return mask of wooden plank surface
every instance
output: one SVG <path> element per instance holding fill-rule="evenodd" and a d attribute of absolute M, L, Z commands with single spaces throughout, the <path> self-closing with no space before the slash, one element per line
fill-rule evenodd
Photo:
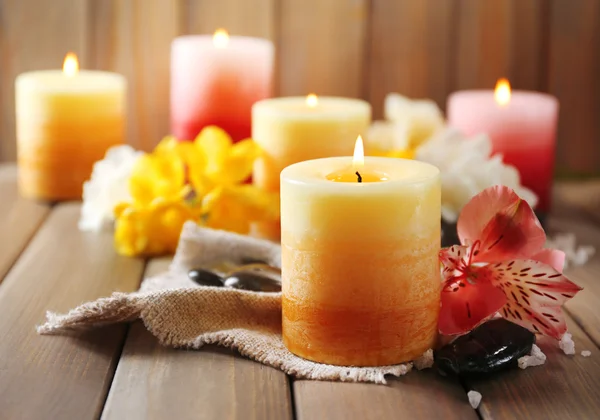
<path fill-rule="evenodd" d="M 364 96 L 363 86 L 368 16 L 368 0 L 302 0 L 280 0 L 280 8 L 277 51 L 280 72 L 279 83 L 279 92 L 281 96 L 298 95 L 302 96 L 312 92 L 321 95 L 360 97 Z"/>
<path fill-rule="evenodd" d="M 462 387 L 458 382 L 438 376 L 432 369 L 423 371 L 413 371 L 398 379 L 390 378 L 387 386 L 361 383 L 324 382 L 304 380 L 293 381 L 296 416 L 297 420 L 322 419 L 334 420 L 339 419 L 411 419 L 477 419 L 477 415 L 470 405 Z"/>
<path fill-rule="evenodd" d="M 17 173 L 15 165 L 0 165 L 0 172 L 0 284 L 3 279 L 49 212 L 51 207 L 46 204 L 24 199 L 19 196 L 17 185 Z"/>
<path fill-rule="evenodd" d="M 388 1 L 384 0 L 374 0 L 370 23 L 369 55 L 366 61 L 368 65 L 368 97 L 373 107 L 374 117 L 378 119 L 383 116 L 383 105 L 385 96 L 392 91 L 414 98 L 433 98 L 444 110 L 447 95 L 451 92 L 452 75 L 454 58 L 454 2 L 449 0 L 425 0 L 421 1 L 405 0 Z"/>
<path fill-rule="evenodd" d="M 169 131 L 169 95 L 170 49 L 172 39 L 182 32 L 182 10 L 180 1 L 154 1 L 134 0 L 130 1 L 108 0 L 106 1 L 90 1 L 90 49 L 93 53 L 93 63 L 96 68 L 118 72 L 126 76 L 128 84 L 128 141 L 137 148 L 150 151 Z"/>
<path fill-rule="evenodd" d="M 123 419 L 133 420 L 214 418 L 261 419 L 283 420 L 292 418 L 290 391 L 287 376 L 280 371 L 243 358 L 226 350 L 210 347 L 197 351 L 184 351 L 160 346 L 155 338 L 138 322 L 131 327 L 102 416 L 102 420 Z M 166 270 L 169 259 L 152 260 L 145 275 L 153 275 Z"/>
<path fill-rule="evenodd" d="M 498 374 L 493 380 L 471 380 L 467 382 L 468 387 L 481 393 L 483 397 L 479 410 L 482 419 L 514 419 L 567 420 L 596 419 L 600 410 L 600 351 L 574 322 L 569 322 L 569 328 L 576 345 L 576 356 L 567 356 L 558 347 L 555 340 L 543 339 L 539 340 L 540 347 L 547 356 L 546 364 L 540 367 L 534 367 L 523 370 L 517 369 Z M 593 356 L 585 358 L 579 354 L 581 350 L 590 350 Z"/>
<path fill-rule="evenodd" d="M 125 334 L 125 326 L 108 327 L 74 337 L 60 336 L 38 336 L 34 327 L 43 322 L 46 310 L 63 312 L 85 301 L 108 295 L 114 291 L 131 291 L 137 289 L 143 267 L 142 261 L 118 256 L 114 253 L 112 233 L 108 232 L 100 234 L 80 233 L 76 227 L 79 214 L 79 204 L 62 204 L 54 208 L 50 215 L 0 286 L 0 409 L 0 418 L 6 419 L 88 419 L 97 417 L 103 405 Z"/>
<path fill-rule="evenodd" d="M 275 0 L 246 0 L 242 2 L 238 0 L 220 0 L 216 2 L 212 0 L 184 0 L 186 9 L 183 17 L 185 22 L 184 31 L 190 34 L 212 34 L 218 28 L 225 28 L 230 34 L 265 38 L 275 40 Z"/>
<path fill-rule="evenodd" d="M 0 161 L 14 161 L 16 156 L 14 85 L 16 76 L 24 71 L 61 68 L 65 54 L 70 51 L 77 53 L 83 66 L 87 65 L 86 24 L 86 2 L 77 0 L 55 0 L 41 2 L 37 0 L 0 0 Z"/>
<path fill-rule="evenodd" d="M 567 2 L 560 0 L 551 0 L 550 42 L 549 79 L 549 92 L 557 96 L 561 105 L 558 132 L 558 149 L 557 158 L 559 171 L 569 173 L 587 173 L 600 174 L 600 99 L 600 16 L 600 2 L 596 0 L 572 0 Z"/>
<path fill-rule="evenodd" d="M 486 1 L 472 0 L 458 1 L 457 24 L 456 69 L 456 89 L 469 89 L 476 88 L 493 89 L 498 78 L 507 76 L 515 89 L 540 90 L 546 88 L 546 47 L 547 41 L 546 37 L 548 13 L 546 0 L 490 0 Z"/>

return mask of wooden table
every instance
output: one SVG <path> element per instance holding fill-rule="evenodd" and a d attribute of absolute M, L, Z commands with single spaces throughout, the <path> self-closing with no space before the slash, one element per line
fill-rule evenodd
<path fill-rule="evenodd" d="M 460 382 L 440 377 L 434 371 L 413 372 L 399 379 L 389 379 L 389 386 L 293 380 L 278 370 L 250 361 L 223 349 L 207 348 L 201 351 L 184 351 L 161 347 L 140 323 L 114 326 L 75 336 L 38 336 L 34 327 L 43 321 L 45 310 L 65 311 L 83 302 L 107 295 L 114 291 L 134 291 L 144 276 L 166 269 L 168 259 L 145 260 L 120 257 L 114 252 L 111 233 L 82 233 L 77 230 L 79 203 L 64 203 L 52 206 L 20 199 L 17 192 L 15 166 L 0 166 L 0 281 L 0 373 L 0 419 L 195 419 L 199 418 L 282 419 L 475 419 L 479 418 L 576 419 L 600 418 L 600 254 L 585 266 L 568 269 L 568 275 L 586 289 L 567 305 L 569 327 L 577 346 L 577 356 L 565 356 L 553 343 L 542 341 L 541 346 L 549 358 L 545 366 L 507 372 L 489 380 Z M 556 189 L 556 211 L 550 221 L 552 231 L 573 231 L 581 244 L 593 244 L 600 251 L 600 182 L 560 184 Z M 466 393 L 470 388 L 482 392 L 483 400 L 477 412 L 468 404 Z M 588 349 L 593 355 L 585 359 L 579 352 Z"/>

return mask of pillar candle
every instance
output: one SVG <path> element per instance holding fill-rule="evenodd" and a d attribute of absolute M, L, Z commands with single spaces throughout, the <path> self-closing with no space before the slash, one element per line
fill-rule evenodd
<path fill-rule="evenodd" d="M 81 199 L 83 182 L 90 177 L 93 165 L 98 160 L 102 159 L 107 149 L 115 145 L 123 143 L 125 139 L 125 98 L 126 82 L 123 76 L 112 73 L 96 71 L 77 71 L 76 58 L 70 57 L 65 62 L 65 71 L 55 70 L 30 72 L 19 75 L 16 80 L 16 126 L 20 192 L 24 197 L 47 200 Z"/>
<path fill-rule="evenodd" d="M 310 94 L 308 97 L 291 97 L 263 100 L 254 105 L 252 111 L 252 138 L 263 148 L 263 155 L 256 161 L 253 176 L 253 185 L 268 191 L 278 193 L 280 185 L 280 172 L 288 165 L 309 159 L 347 155 L 351 152 L 357 135 L 365 135 L 371 121 L 371 107 L 367 102 L 356 99 L 328 97 L 318 97 Z M 279 241 L 280 235 L 279 223 L 261 223 L 253 225 L 253 233 L 258 236 Z"/>
<path fill-rule="evenodd" d="M 478 91 L 463 91 L 454 93 L 448 98 L 448 124 L 459 129 L 468 135 L 487 133 L 491 139 L 494 153 L 501 153 L 505 162 L 514 165 L 520 172 L 522 184 L 535 192 L 540 200 L 535 210 L 545 213 L 549 211 L 550 204 L 555 152 L 555 143 L 558 109 L 558 102 L 556 98 L 547 94 L 523 91 L 498 90 L 495 98 L 494 90 L 482 90 Z"/>
<path fill-rule="evenodd" d="M 181 140 L 193 140 L 204 126 L 217 125 L 229 133 L 235 141 L 250 137 L 251 131 L 251 107 L 257 101 L 271 96 L 274 53 L 273 43 L 264 39 L 234 36 L 230 37 L 224 31 L 219 31 L 213 36 L 203 36 L 195 35 L 178 37 L 172 42 L 171 57 L 171 133 Z"/>
<path fill-rule="evenodd" d="M 437 335 L 437 323 L 440 304 L 440 276 L 439 267 L 441 194 L 439 172 L 434 166 L 421 162 L 394 158 L 368 157 L 361 169 L 356 170 L 350 157 L 335 157 L 301 162 L 285 168 L 281 174 L 282 279 L 282 320 L 284 345 L 294 354 L 313 361 L 336 365 L 371 366 L 395 364 L 415 359 L 434 345 Z M 356 171 L 362 176 L 360 184 Z"/>

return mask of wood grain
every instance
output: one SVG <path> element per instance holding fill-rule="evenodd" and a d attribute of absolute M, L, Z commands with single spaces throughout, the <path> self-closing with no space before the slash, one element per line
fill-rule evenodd
<path fill-rule="evenodd" d="M 182 10 L 180 1 L 154 1 L 134 0 L 130 1 L 108 0 L 106 1 L 90 1 L 90 49 L 93 53 L 93 63 L 96 68 L 119 72 L 126 76 L 128 84 L 128 142 L 141 150 L 151 150 L 169 131 L 169 93 L 170 47 L 173 38 L 182 33 Z"/>
<path fill-rule="evenodd" d="M 281 96 L 304 95 L 313 92 L 319 95 L 358 97 L 364 96 L 363 85 L 363 75 L 368 17 L 368 0 L 331 0 L 327 1 L 315 0 L 280 0 L 280 8 L 278 38 L 278 52 L 280 73 L 279 92 Z"/>
<path fill-rule="evenodd" d="M 600 117 L 600 65 L 600 3 L 596 0 L 574 0 L 567 2 L 559 0 L 551 0 L 549 80 L 549 91 L 560 100 L 560 113 L 558 131 L 557 165 L 560 172 L 600 175 Z"/>
<path fill-rule="evenodd" d="M 17 185 L 17 171 L 15 165 L 1 165 L 0 171 L 0 284 L 8 272 L 40 225 L 51 210 L 49 205 L 24 199 L 19 196 Z"/>
<path fill-rule="evenodd" d="M 140 322 L 131 327 L 102 416 L 102 420 L 121 419 L 125 418 L 129 420 L 213 418 L 260 419 L 292 419 L 292 414 L 289 383 L 285 373 L 235 355 L 230 351 L 213 347 L 208 347 L 199 351 L 186 351 L 162 347 Z M 169 259 L 161 259 L 150 262 L 146 275 L 153 275 L 167 269 Z"/>
<path fill-rule="evenodd" d="M 87 2 L 77 0 L 54 0 L 50 2 L 41 2 L 37 0 L 0 0 L 0 161 L 14 161 L 16 156 L 14 82 L 17 75 L 25 71 L 61 68 L 65 54 L 70 50 L 78 54 L 83 68 L 87 65 L 86 34 L 87 36 L 86 19 Z"/>
<path fill-rule="evenodd" d="M 513 87 L 519 89 L 540 90 L 545 88 L 546 50 L 546 35 L 548 14 L 545 0 L 490 0 L 486 1 L 472 0 L 460 0 L 458 4 L 457 25 L 456 85 L 456 89 L 465 89 L 478 88 L 493 89 L 497 80 L 501 77 L 508 77 Z"/>
<path fill-rule="evenodd" d="M 480 392 L 483 396 L 479 411 L 483 419 L 505 419 L 520 418 L 524 419 L 565 420 L 571 419 L 576 420 L 597 418 L 600 408 L 600 351 L 577 325 L 569 320 L 569 329 L 576 344 L 577 355 L 567 356 L 558 347 L 556 341 L 544 338 L 537 343 L 548 358 L 544 366 L 532 367 L 524 370 L 516 369 L 499 374 L 492 379 L 472 380 L 467 382 L 469 388 Z M 586 349 L 592 351 L 592 357 L 585 358 L 578 353 Z"/>
<path fill-rule="evenodd" d="M 373 108 L 375 118 L 381 118 L 383 113 L 383 104 L 386 93 L 395 92 L 414 98 L 432 98 L 443 108 L 451 89 L 454 54 L 453 24 L 454 2 L 450 0 L 425 0 L 421 1 L 405 0 L 392 1 L 382 0 L 374 0 L 370 25 L 371 32 L 369 44 L 368 65 L 368 96 Z"/>
<path fill-rule="evenodd" d="M 99 416 L 123 341 L 125 332 L 125 326 L 106 327 L 93 332 L 74 336 L 38 336 L 34 327 L 44 321 L 45 310 L 63 312 L 85 301 L 108 295 L 116 290 L 131 291 L 137 288 L 143 268 L 143 261 L 117 256 L 114 251 L 112 233 L 92 234 L 79 232 L 76 226 L 79 215 L 79 204 L 62 204 L 55 208 L 0 286 L 0 338 L 0 416 L 4 419 L 89 419 Z"/>
<path fill-rule="evenodd" d="M 275 6 L 276 0 L 247 0 L 242 2 L 238 0 L 220 0 L 216 2 L 212 0 L 187 0 L 185 15 L 185 32 L 191 34 L 211 34 L 218 28 L 225 28 L 230 34 L 265 38 L 275 40 Z"/>
<path fill-rule="evenodd" d="M 361 383 L 342 383 L 301 380 L 294 382 L 294 394 L 297 420 L 322 418 L 330 420 L 343 419 L 381 419 L 385 418 L 404 419 L 477 419 L 477 415 L 470 405 L 462 386 L 457 382 L 443 378 L 430 369 L 423 371 L 413 371 L 398 379 L 389 379 L 387 386 Z"/>

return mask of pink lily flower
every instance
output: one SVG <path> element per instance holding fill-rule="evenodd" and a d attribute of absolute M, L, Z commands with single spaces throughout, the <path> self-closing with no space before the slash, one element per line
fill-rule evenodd
<path fill-rule="evenodd" d="M 561 306 L 582 289 L 562 274 L 565 256 L 561 250 L 543 249 L 546 239 L 546 235 L 531 207 L 510 188 L 503 186 L 494 186 L 486 189 L 477 195 L 463 208 L 457 223 L 457 231 L 461 244 L 442 249 L 439 254 L 442 265 L 443 288 L 441 298 L 441 310 L 438 324 L 440 333 L 450 335 L 466 333 L 487 320 L 498 312 L 504 317 L 534 332 L 560 339 L 567 329 Z"/>

